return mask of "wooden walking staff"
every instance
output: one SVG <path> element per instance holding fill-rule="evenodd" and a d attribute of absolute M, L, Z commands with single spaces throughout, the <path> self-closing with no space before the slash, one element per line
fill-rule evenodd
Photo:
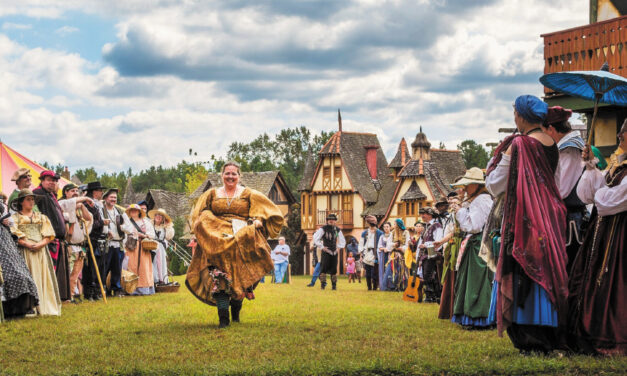
<path fill-rule="evenodd" d="M 107 304 L 106 294 L 103 286 L 99 271 L 97 262 L 93 251 L 93 247 L 88 233 L 87 230 L 87 226 L 85 221 L 81 216 L 80 219 L 83 224 L 83 227 L 88 243 L 91 257 L 94 267 L 98 281 L 99 286 L 102 294 L 104 303 Z"/>

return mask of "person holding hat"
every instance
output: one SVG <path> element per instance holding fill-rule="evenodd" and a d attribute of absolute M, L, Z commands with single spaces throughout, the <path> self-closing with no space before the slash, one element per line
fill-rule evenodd
<path fill-rule="evenodd" d="M 419 209 L 419 212 L 426 228 L 418 245 L 419 253 L 419 263 L 422 267 L 424 284 L 425 284 L 425 303 L 439 303 L 441 295 L 441 281 L 443 262 L 442 247 L 437 244 L 443 236 L 443 232 L 442 225 L 436 220 L 436 212 L 429 207 Z"/>
<path fill-rule="evenodd" d="M 81 301 L 82 286 L 78 282 L 79 276 L 82 270 L 87 249 L 87 237 L 90 231 L 93 220 L 92 216 L 86 206 L 93 205 L 91 198 L 83 196 L 79 196 L 79 189 L 75 184 L 69 183 L 62 188 L 62 198 L 59 203 L 67 219 L 68 227 L 67 242 L 67 246 L 69 257 L 70 283 L 69 288 L 75 302 Z"/>
<path fill-rule="evenodd" d="M 381 237 L 385 234 L 381 230 L 377 228 L 377 221 L 376 217 L 370 215 L 365 218 L 369 227 L 361 233 L 359 245 L 359 252 L 361 255 L 361 259 L 364 266 L 367 286 L 367 290 L 377 290 L 378 286 L 379 278 L 378 266 L 379 262 L 378 255 L 378 247 Z"/>
<path fill-rule="evenodd" d="M 11 204 L 17 197 L 19 193 L 22 189 L 30 189 L 32 182 L 32 177 L 29 169 L 25 168 L 20 168 L 16 170 L 12 176 L 11 181 L 14 181 L 16 185 L 16 189 L 11 193 L 8 199 L 8 207 L 11 208 Z M 36 204 L 33 211 L 40 212 Z"/>
<path fill-rule="evenodd" d="M 104 272 L 105 268 L 105 256 L 107 249 L 107 239 L 104 232 L 105 224 L 103 217 L 103 205 L 101 201 L 105 189 L 99 181 L 89 182 L 86 187 L 86 197 L 92 198 L 93 205 L 87 205 L 86 207 L 93 219 L 91 232 L 89 234 L 90 241 L 92 248 L 88 251 L 93 251 L 94 258 L 97 260 L 95 265 L 92 258 L 89 254 L 85 259 L 82 272 L 82 279 L 84 298 L 90 301 L 97 301 L 102 299 L 102 294 L 98 280 L 98 272 L 100 275 L 102 284 L 104 287 L 106 276 Z"/>
<path fill-rule="evenodd" d="M 321 289 L 324 290 L 327 284 L 327 274 L 331 274 L 332 289 L 337 290 L 337 273 L 338 253 L 339 249 L 344 248 L 346 244 L 345 238 L 337 224 L 337 217 L 335 213 L 328 213 L 326 220 L 326 225 L 318 229 L 313 236 L 314 245 L 322 249 L 321 260 L 321 266 L 320 275 Z"/>
<path fill-rule="evenodd" d="M 71 301 L 73 293 L 70 290 L 69 274 L 70 276 L 69 260 L 65 240 L 67 234 L 66 221 L 61 207 L 57 199 L 58 182 L 60 178 L 58 174 L 50 170 L 45 170 L 40 175 L 40 184 L 37 188 L 33 190 L 33 193 L 40 196 L 37 205 L 42 214 L 46 215 L 49 219 L 55 231 L 55 238 L 47 246 L 52 259 L 58 284 L 59 293 L 62 301 L 66 302 Z"/>
<path fill-rule="evenodd" d="M 491 327 L 494 323 L 488 319 L 490 307 L 493 275 L 486 263 L 479 255 L 483 229 L 486 223 L 492 207 L 493 201 L 490 195 L 485 188 L 484 174 L 481 169 L 474 167 L 467 171 L 463 178 L 451 185 L 455 188 L 462 187 L 465 193 L 465 199 L 456 213 L 456 217 L 460 230 L 465 234 L 462 247 L 457 259 L 454 297 L 453 316 L 450 320 L 466 328 L 482 328 Z"/>
<path fill-rule="evenodd" d="M 151 221 L 146 216 L 143 210 L 136 204 L 130 204 L 125 211 L 122 228 L 127 238 L 131 237 L 135 239 L 135 242 L 131 242 L 125 241 L 125 246 L 127 266 L 126 269 L 136 274 L 139 278 L 137 288 L 133 295 L 151 295 L 155 293 L 154 282 L 152 259 L 151 251 L 147 250 L 142 247 L 142 241 L 146 239 L 155 239 L 156 235 Z M 128 248 L 131 243 L 134 243 L 134 248 Z"/>
<path fill-rule="evenodd" d="M 549 107 L 537 97 L 526 95 L 516 99 L 514 110 L 514 121 L 520 133 L 507 137 L 496 149 L 493 158 L 487 167 L 486 187 L 495 198 L 504 193 L 503 218 L 501 226 L 501 244 L 496 273 L 497 290 L 496 299 L 496 317 L 499 336 L 506 330 L 515 347 L 522 351 L 534 351 L 549 352 L 561 346 L 558 340 L 558 326 L 566 324 L 568 309 L 568 278 L 566 270 L 567 257 L 565 247 L 566 210 L 554 177 L 558 165 L 559 151 L 553 139 L 541 130 Z M 536 312 L 544 312 L 539 317 Z"/>
<path fill-rule="evenodd" d="M 152 223 L 154 228 L 158 245 L 153 262 L 153 275 L 155 284 L 169 284 L 166 250 L 170 241 L 174 238 L 175 232 L 172 220 L 165 210 L 161 208 L 150 210 L 148 213 L 148 217 L 152 219 Z"/>
<path fill-rule="evenodd" d="M 39 300 L 39 304 L 36 309 L 38 315 L 61 315 L 61 302 L 57 280 L 54 271 L 52 259 L 46 246 L 55 239 L 55 231 L 48 217 L 42 213 L 33 212 L 36 194 L 27 189 L 22 189 L 13 203 L 15 212 L 12 216 L 14 225 L 11 229 L 11 233 L 18 239 L 18 245 L 37 288 L 37 293 Z"/>
<path fill-rule="evenodd" d="M 34 314 L 38 301 L 37 287 L 31 275 L 24 258 L 18 249 L 9 229 L 13 226 L 13 221 L 8 221 L 5 219 L 11 219 L 8 208 L 6 206 L 4 200 L 0 200 L 0 283 L 0 302 L 0 322 L 3 314 L 5 318 L 22 317 L 30 312 Z"/>
<path fill-rule="evenodd" d="M 229 161 L 223 166 L 221 174 L 223 186 L 211 188 L 199 197 L 191 215 L 192 231 L 198 242 L 198 247 L 192 258 L 186 277 L 186 285 L 192 294 L 203 302 L 218 307 L 219 328 L 230 326 L 229 309 L 233 322 L 239 322 L 243 299 L 254 300 L 254 289 L 262 278 L 274 269 L 267 240 L 278 236 L 285 220 L 279 208 L 261 192 L 239 185 L 241 174 L 239 164 Z"/>
<path fill-rule="evenodd" d="M 107 251 L 104 258 L 104 270 L 105 280 L 107 275 L 110 275 L 110 281 L 108 293 L 114 296 L 120 296 L 124 294 L 121 284 L 121 277 L 122 265 L 124 258 L 124 253 L 122 244 L 124 236 L 122 228 L 124 213 L 117 205 L 118 194 L 119 190 L 116 188 L 108 188 L 103 195 L 103 207 L 102 214 L 104 226 L 103 233 L 107 240 Z"/>

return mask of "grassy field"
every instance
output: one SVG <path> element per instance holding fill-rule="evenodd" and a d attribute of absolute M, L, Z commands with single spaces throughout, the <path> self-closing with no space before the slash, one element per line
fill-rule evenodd
<path fill-rule="evenodd" d="M 0 373 L 30 375 L 118 374 L 125 375 L 162 374 L 166 375 L 197 374 L 369 375 L 426 374 L 624 374 L 627 369 L 627 358 L 604 358 L 580 356 L 521 356 L 506 338 L 498 338 L 495 331 L 466 331 L 450 323 L 436 319 L 438 305 L 403 303 L 400 293 L 365 292 L 365 284 L 350 284 L 340 278 L 338 291 L 304 287 L 308 279 L 297 276 L 290 285 L 263 284 L 256 290 L 257 300 L 244 302 L 241 323 L 219 331 L 216 310 L 197 301 L 183 286 L 177 294 L 160 294 L 149 297 L 111 298 L 108 305 L 97 303 L 63 306 L 63 316 L 16 320 L 0 325 Z"/>

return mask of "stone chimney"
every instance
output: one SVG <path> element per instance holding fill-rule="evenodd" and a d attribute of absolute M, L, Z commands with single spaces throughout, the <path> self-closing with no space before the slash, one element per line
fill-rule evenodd
<path fill-rule="evenodd" d="M 413 160 L 430 160 L 430 149 L 431 145 L 426 136 L 423 132 L 420 126 L 420 130 L 415 139 L 411 144 L 413 153 Z"/>
<path fill-rule="evenodd" d="M 371 179 L 376 180 L 378 179 L 377 168 L 377 149 L 380 147 L 376 145 L 372 145 L 370 146 L 363 146 L 366 150 L 366 163 Z"/>
<path fill-rule="evenodd" d="M 69 180 L 71 179 L 70 173 L 68 168 L 69 167 L 65 166 L 63 171 L 61 175 L 64 179 Z"/>
<path fill-rule="evenodd" d="M 339 132 L 342 132 L 342 121 L 341 116 L 340 109 L 338 109 L 338 118 Z"/>

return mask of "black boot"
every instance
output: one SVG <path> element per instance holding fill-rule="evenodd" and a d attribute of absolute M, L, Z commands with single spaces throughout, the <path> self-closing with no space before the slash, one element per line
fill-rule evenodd
<path fill-rule="evenodd" d="M 326 282 L 321 282 L 321 289 L 324 290 L 326 286 Z"/>
<path fill-rule="evenodd" d="M 232 322 L 237 323 L 241 322 L 239 317 L 242 306 L 242 302 L 241 300 L 237 300 L 231 299 L 230 303 L 231 309 L 231 316 Z"/>
<path fill-rule="evenodd" d="M 372 289 L 372 282 L 371 278 L 367 277 L 366 279 L 367 285 L 367 290 L 371 291 Z"/>
<path fill-rule="evenodd" d="M 227 308 L 225 309 L 218 309 L 219 323 L 219 328 L 224 328 L 228 327 L 230 323 L 229 318 L 229 309 Z"/>
<path fill-rule="evenodd" d="M 332 290 L 337 290 L 336 283 L 337 282 L 333 282 L 332 285 Z"/>

